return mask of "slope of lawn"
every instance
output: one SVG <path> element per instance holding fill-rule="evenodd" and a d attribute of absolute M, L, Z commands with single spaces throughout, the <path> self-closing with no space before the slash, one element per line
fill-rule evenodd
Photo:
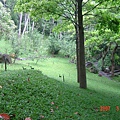
<path fill-rule="evenodd" d="M 31 117 L 34 120 L 42 120 L 40 119 L 49 120 L 120 120 L 120 82 L 113 80 L 109 80 L 103 77 L 89 73 L 87 75 L 88 89 L 84 90 L 79 88 L 79 84 L 76 81 L 76 67 L 74 64 L 70 64 L 68 59 L 58 58 L 51 58 L 38 62 L 37 66 L 34 61 L 17 61 L 16 64 L 9 65 L 7 71 L 3 71 L 3 65 L 1 65 L 0 70 L 0 113 L 7 113 L 11 115 L 11 120 L 23 120 L 27 117 Z M 105 111 L 101 110 L 102 106 L 109 106 L 110 110 Z M 24 71 L 22 68 L 22 66 L 26 68 Z M 63 83 L 63 77 L 64 76 L 65 80 Z M 34 69 L 30 69 L 31 65 Z"/>

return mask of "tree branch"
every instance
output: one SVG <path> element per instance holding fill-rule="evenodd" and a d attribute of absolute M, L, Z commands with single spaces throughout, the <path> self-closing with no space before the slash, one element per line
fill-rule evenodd
<path fill-rule="evenodd" d="M 66 8 L 66 5 L 62 3 L 60 3 L 59 5 L 62 5 L 65 10 L 68 10 L 66 11 L 67 12 L 62 15 L 65 18 L 71 21 L 72 23 L 76 23 L 74 22 L 74 17 L 75 16 L 74 13 L 71 12 L 69 9 Z M 68 15 L 70 15 L 69 17 Z M 72 7 L 73 10 L 73 7 Z M 67 15 L 67 14 L 69 14 Z M 75 8 L 74 9 L 75 9 Z M 74 10 L 75 11 L 75 10 Z"/>
<path fill-rule="evenodd" d="M 115 6 L 114 7 L 104 8 L 100 8 L 100 7 L 97 9 L 111 9 L 115 8 L 116 9 L 120 9 L 120 6 L 116 6 L 118 7 Z"/>
<path fill-rule="evenodd" d="M 93 10 L 102 3 L 102 1 L 97 4 L 90 10 L 83 14 L 84 17 L 86 15 Z"/>
<path fill-rule="evenodd" d="M 68 8 L 67 9 L 66 5 L 67 4 L 59 3 L 59 5 L 64 6 L 62 7 L 66 10 L 68 10 L 69 13 L 72 14 Z M 74 12 L 75 10 L 75 8 L 73 6 L 69 5 L 70 9 L 71 7 Z"/>
<path fill-rule="evenodd" d="M 73 20 L 68 16 L 64 14 L 61 16 L 66 19 L 64 20 L 68 19 L 67 20 L 71 21 L 71 22 L 74 26 L 76 24 L 74 20 Z"/>
<path fill-rule="evenodd" d="M 76 2 L 73 0 L 71 0 L 72 3 L 75 7 Z"/>
<path fill-rule="evenodd" d="M 91 0 L 89 0 L 85 2 L 82 6 L 83 7 Z"/>

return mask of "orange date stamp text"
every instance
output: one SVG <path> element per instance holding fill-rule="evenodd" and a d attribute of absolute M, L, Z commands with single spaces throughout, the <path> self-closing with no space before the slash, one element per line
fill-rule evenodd
<path fill-rule="evenodd" d="M 105 112 L 110 111 L 110 108 L 112 107 L 108 106 L 100 106 L 100 111 L 102 112 L 107 111 Z M 116 106 L 116 111 L 120 111 L 120 107 L 118 106 Z"/>

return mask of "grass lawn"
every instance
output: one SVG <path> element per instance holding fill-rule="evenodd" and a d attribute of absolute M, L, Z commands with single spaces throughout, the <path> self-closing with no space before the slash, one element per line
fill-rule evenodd
<path fill-rule="evenodd" d="M 16 61 L 16 64 L 9 65 L 7 66 L 8 70 L 4 71 L 3 65 L 0 66 L 0 113 L 7 113 L 11 115 L 11 120 L 23 120 L 27 117 L 31 117 L 34 120 L 42 120 L 40 119 L 49 120 L 120 120 L 120 84 L 119 80 L 110 80 L 106 78 L 87 72 L 87 79 L 88 87 L 86 90 L 80 89 L 76 79 L 76 65 L 69 63 L 68 59 L 59 58 L 55 57 L 56 58 L 47 58 L 49 59 L 39 61 L 37 65 L 35 61 Z M 105 106 L 108 106 L 106 111 L 105 111 Z M 23 70 L 22 66 L 27 69 Z M 34 69 L 30 69 L 31 65 Z M 64 83 L 63 80 L 63 75 L 64 77 Z"/>

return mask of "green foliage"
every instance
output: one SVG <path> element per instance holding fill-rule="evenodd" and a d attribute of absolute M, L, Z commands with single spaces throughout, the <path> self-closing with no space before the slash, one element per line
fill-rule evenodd
<path fill-rule="evenodd" d="M 88 8 L 87 8 L 89 12 L 89 8 L 90 9 L 94 7 L 92 5 L 97 5 L 97 4 L 102 3 L 98 6 L 98 10 L 97 8 L 90 12 L 95 15 L 94 19 L 93 16 L 90 16 L 92 20 L 91 19 L 91 23 L 84 23 L 87 24 L 86 30 L 87 30 L 85 35 L 86 37 L 85 48 L 86 46 L 86 60 L 93 61 L 97 59 L 97 60 L 101 61 L 102 60 L 98 60 L 103 56 L 101 56 L 103 53 L 107 48 L 110 44 L 110 43 L 114 43 L 114 42 L 118 44 L 119 46 L 119 42 L 117 41 L 120 41 L 118 36 L 119 36 L 120 25 L 119 14 L 119 7 L 118 3 L 120 2 L 119 0 L 112 1 L 114 0 L 109 0 L 105 1 L 95 0 L 94 2 L 88 1 L 88 5 L 87 3 Z M 112 47 L 108 54 L 107 52 L 107 57 L 105 59 L 105 67 L 106 65 L 108 66 L 110 65 L 110 61 L 112 54 L 111 54 L 114 47 Z M 116 62 L 119 60 L 115 59 L 115 63 Z M 97 26 L 97 31 L 95 31 L 95 30 Z M 99 64 L 99 68 L 100 66 L 102 64 Z M 90 3 L 91 6 L 90 7 L 89 5 Z M 88 17 L 87 19 L 89 19 Z M 89 24 L 91 25 L 88 25 Z"/>
<path fill-rule="evenodd" d="M 105 58 L 104 63 L 104 68 L 109 68 L 110 65 L 111 67 L 111 57 L 109 53 Z M 98 61 L 98 65 L 97 66 L 98 70 L 99 70 L 103 69 L 101 68 L 102 64 L 102 59 L 99 59 Z M 116 61 L 116 60 L 115 59 L 115 61 Z"/>
<path fill-rule="evenodd" d="M 48 44 L 47 42 L 48 46 L 48 52 L 52 54 L 58 54 L 59 52 L 63 55 L 66 56 L 64 55 L 69 55 L 67 56 L 71 57 L 75 56 L 76 52 L 75 39 L 74 41 L 73 34 L 72 36 L 70 31 L 70 33 L 66 32 L 67 33 L 63 32 L 65 33 L 60 32 L 62 33 L 57 34 L 59 33 L 54 33 L 49 36 L 48 39 Z"/>
<path fill-rule="evenodd" d="M 101 23 L 97 25 L 97 28 L 101 30 L 107 29 L 111 29 L 109 30 L 116 32 L 114 33 L 119 33 L 120 25 L 120 21 L 117 17 L 117 16 L 112 13 L 108 13 L 108 11 L 105 12 L 104 10 L 104 12 L 100 11 L 99 15 L 100 13 L 99 17 L 100 15 L 98 22 L 99 23 Z"/>
<path fill-rule="evenodd" d="M 74 32 L 74 27 L 72 23 L 71 25 L 71 22 L 66 20 L 62 21 L 63 20 L 59 21 L 58 19 L 57 23 L 58 22 L 56 26 L 54 26 L 53 31 L 54 32 L 60 33 L 61 32 L 66 32 L 64 31 L 69 32 Z"/>
<path fill-rule="evenodd" d="M 37 0 L 29 1 L 25 0 L 23 1 L 19 0 L 21 1 L 18 0 L 17 3 L 17 5 L 15 7 L 15 11 L 18 11 L 16 12 L 21 11 L 29 13 L 27 12 L 29 12 L 34 19 L 37 19 L 41 17 L 41 18 L 44 17 L 47 19 L 50 19 L 51 17 L 51 13 L 53 13 L 53 15 L 57 13 L 58 11 L 60 14 L 61 10 L 60 12 L 57 4 L 56 1 L 44 1 L 46 0 L 40 1 L 35 1 Z"/>
<path fill-rule="evenodd" d="M 48 52 L 51 54 L 58 54 L 61 48 L 59 44 L 60 44 L 60 40 L 57 34 L 51 34 L 48 38 Z"/>
<path fill-rule="evenodd" d="M 18 12 L 22 12 L 29 13 L 31 17 L 34 21 L 38 21 L 39 19 L 44 18 L 46 20 L 50 20 L 52 17 L 52 19 L 62 21 L 61 23 L 60 21 L 60 25 L 58 21 L 59 26 L 58 24 L 57 26 L 54 30 L 58 32 L 59 31 L 61 31 L 61 29 L 65 31 L 66 30 L 71 29 L 69 28 L 74 29 L 73 26 L 72 24 L 71 26 L 71 23 L 74 24 L 74 7 L 75 7 L 71 0 L 66 1 L 60 0 L 53 0 L 55 1 L 51 0 L 47 1 L 43 0 L 42 1 L 36 0 L 31 1 L 25 0 L 24 1 L 18 0 L 16 5 L 15 7 L 15 11 Z M 63 19 L 64 17 L 65 21 Z"/>
<path fill-rule="evenodd" d="M 120 55 L 116 53 L 115 56 L 114 55 L 116 65 L 120 65 Z M 118 50 L 119 50 L 119 49 L 118 48 Z"/>
<path fill-rule="evenodd" d="M 19 15 L 18 14 L 14 12 L 14 7 L 17 1 L 18 0 L 6 0 L 5 2 L 5 6 L 10 9 L 10 13 L 11 17 L 14 22 L 16 26 L 17 27 L 18 27 L 19 17 Z"/>
<path fill-rule="evenodd" d="M 27 33 L 23 36 L 20 38 L 18 38 L 18 33 L 14 33 L 10 36 L 9 40 L 3 41 L 5 40 L 1 41 L 2 44 L 1 45 L 2 51 L 3 49 L 6 54 L 6 50 L 8 53 L 17 53 L 17 56 L 22 57 L 27 57 L 27 58 L 29 57 L 33 59 L 40 59 L 40 57 L 48 55 L 47 54 L 47 48 L 45 40 L 43 39 L 43 35 L 41 35 L 38 31 L 34 29 L 35 30 L 31 32 L 31 31 Z"/>
<path fill-rule="evenodd" d="M 105 68 L 111 66 L 111 61 L 112 53 L 114 49 L 115 45 L 115 43 L 119 45 L 119 35 L 117 32 L 116 34 L 110 30 L 106 29 L 106 31 L 105 29 L 103 34 L 103 30 L 100 34 L 99 31 L 96 31 L 86 32 L 87 36 L 86 35 L 87 40 L 85 42 L 86 55 L 85 58 L 86 56 L 86 61 L 97 62 L 98 60 L 98 67 L 100 71 L 101 69 L 102 62 L 101 60 L 105 53 L 107 50 L 106 58 L 105 56 L 104 62 L 104 66 Z M 116 55 L 114 57 L 116 66 L 119 66 L 120 65 L 118 61 L 119 61 L 120 56 L 118 50 L 119 52 L 119 47 L 116 51 Z"/>
<path fill-rule="evenodd" d="M 97 54 L 99 58 L 99 55 L 102 51 L 103 48 L 100 48 L 99 45 L 101 45 L 102 38 L 99 36 L 98 31 L 91 31 L 93 32 L 89 32 L 85 33 L 89 36 L 87 38 L 86 36 L 85 47 L 85 56 L 87 61 L 93 61 L 96 59 L 94 57 L 96 56 L 97 58 Z"/>
<path fill-rule="evenodd" d="M 7 53 L 9 54 L 12 50 L 11 44 L 9 42 L 11 41 L 6 41 L 3 39 L 1 40 L 0 41 L 0 53 L 4 54 Z"/>
<path fill-rule="evenodd" d="M 70 33 L 66 33 L 63 37 L 60 45 L 61 46 L 61 50 L 60 51 L 64 56 L 68 55 L 70 58 L 71 56 L 71 58 L 76 56 L 76 46 L 75 41 L 72 34 L 71 36 Z"/>
<path fill-rule="evenodd" d="M 47 48 L 45 44 L 46 44 L 43 38 L 43 34 L 42 36 L 38 31 L 34 30 L 31 35 L 31 31 L 27 34 L 23 36 L 20 40 L 21 41 L 20 44 L 21 49 L 21 53 L 27 57 L 34 58 L 32 59 L 39 58 L 42 56 L 43 56 L 47 54 Z"/>
<path fill-rule="evenodd" d="M 10 14 L 10 10 L 4 7 L 2 3 L 0 1 L 0 24 L 1 22 L 0 27 L 0 37 L 6 35 L 8 39 L 11 33 L 12 35 L 12 31 L 14 31 L 15 27 L 16 27 L 13 20 L 11 18 Z"/>
<path fill-rule="evenodd" d="M 109 29 L 113 32 L 115 33 L 119 33 L 120 27 L 119 12 L 120 9 L 118 8 L 120 8 L 119 5 L 120 0 L 113 0 L 101 1 L 97 0 L 100 2 L 102 2 L 101 6 L 100 4 L 97 10 L 96 8 L 94 11 L 94 13 L 97 17 L 96 18 L 97 22 L 96 20 L 97 24 L 96 25 L 99 30 L 99 31 L 103 32 L 102 31 L 104 32 L 104 30 Z"/>

